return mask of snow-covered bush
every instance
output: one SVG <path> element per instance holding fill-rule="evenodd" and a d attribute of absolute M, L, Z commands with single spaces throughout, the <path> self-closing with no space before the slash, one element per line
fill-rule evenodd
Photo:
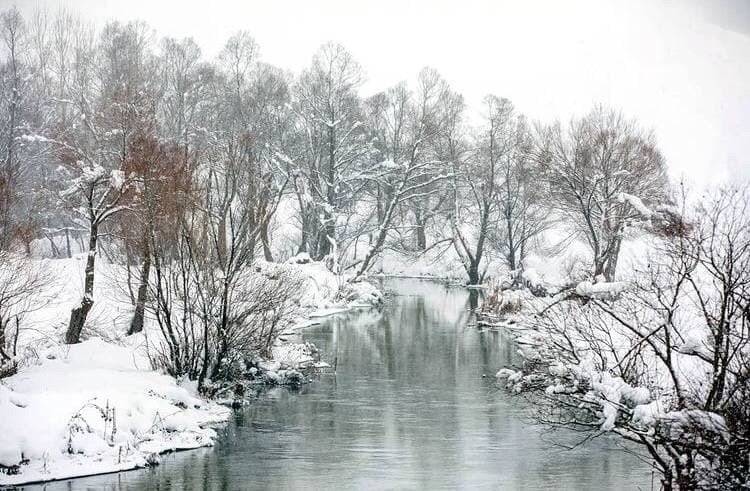
<path fill-rule="evenodd" d="M 365 281 L 347 282 L 343 283 L 336 295 L 337 298 L 352 306 L 372 306 L 376 307 L 381 306 L 384 300 L 382 293 L 373 285 Z"/>
<path fill-rule="evenodd" d="M 244 360 L 257 354 L 268 357 L 272 345 L 282 328 L 295 318 L 304 281 L 295 271 L 282 266 L 265 268 L 259 271 L 248 268 L 237 274 L 229 285 L 215 271 L 181 267 L 178 263 L 168 268 L 158 267 L 152 287 L 155 299 L 150 308 L 162 337 L 151 341 L 151 352 L 154 365 L 165 369 L 174 376 L 187 376 L 203 385 L 209 380 L 231 379 L 242 372 Z"/>
<path fill-rule="evenodd" d="M 525 363 L 517 370 L 501 370 L 498 375 L 513 392 L 533 393 L 535 415 L 541 422 L 595 432 L 609 432 L 645 447 L 663 477 L 663 488 L 694 489 L 698 488 L 733 489 L 750 485 L 750 322 L 750 307 L 750 193 L 746 188 L 731 188 L 713 194 L 701 204 L 692 220 L 696 228 L 662 242 L 628 284 L 611 282 L 579 283 L 574 296 L 562 297 L 545 309 L 519 351 Z"/>
<path fill-rule="evenodd" d="M 19 362 L 18 338 L 23 328 L 24 319 L 27 314 L 43 307 L 46 303 L 45 294 L 51 283 L 51 277 L 44 269 L 43 265 L 18 255 L 2 252 L 0 256 L 0 378 L 6 377 L 13 374 L 17 370 Z"/>

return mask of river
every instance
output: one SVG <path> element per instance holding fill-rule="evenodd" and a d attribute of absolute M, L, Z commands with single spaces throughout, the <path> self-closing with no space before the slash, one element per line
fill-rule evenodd
<path fill-rule="evenodd" d="M 337 359 L 337 373 L 323 374 L 298 390 L 279 388 L 269 390 L 244 409 L 237 411 L 214 448 L 172 454 L 157 468 L 50 483 L 38 489 L 112 489 L 416 489 L 465 488 L 496 489 L 651 489 L 651 471 L 648 465 L 620 448 L 616 440 L 603 436 L 571 450 L 561 447 L 579 442 L 581 435 L 563 431 L 552 432 L 532 425 L 525 416 L 526 401 L 496 387 L 494 372 L 514 362 L 514 342 L 503 332 L 481 331 L 472 323 L 468 291 L 423 280 L 390 279 L 384 286 L 394 292 L 382 312 L 364 311 L 339 314 L 305 330 L 303 338 L 319 347 L 327 360 Z"/>

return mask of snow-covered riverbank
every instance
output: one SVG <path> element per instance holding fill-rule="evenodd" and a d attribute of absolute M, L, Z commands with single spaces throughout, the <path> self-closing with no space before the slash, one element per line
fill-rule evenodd
<path fill-rule="evenodd" d="M 143 335 L 130 336 L 124 346 L 94 338 L 75 345 L 60 345 L 41 352 L 38 363 L 24 369 L 0 384 L 0 432 L 3 436 L 0 446 L 0 461 L 8 474 L 0 475 L 0 484 L 7 485 L 66 478 L 142 467 L 154 462 L 156 455 L 169 451 L 212 445 L 217 434 L 212 427 L 228 419 L 231 410 L 218 404 L 197 397 L 194 384 L 179 384 L 171 377 L 152 370 L 142 346 Z"/>
<path fill-rule="evenodd" d="M 216 429 L 231 416 L 231 409 L 198 396 L 196 383 L 177 380 L 152 368 L 147 349 L 149 336 L 157 336 L 155 331 L 124 337 L 129 305 L 118 298 L 124 294 L 116 288 L 112 266 L 101 265 L 104 280 L 95 301 L 94 324 L 81 344 L 67 345 L 58 342 L 68 313 L 78 298 L 81 260 L 48 261 L 55 280 L 49 304 L 26 319 L 27 330 L 21 336 L 23 359 L 18 373 L 0 381 L 0 486 L 61 479 L 139 468 L 154 463 L 160 453 L 213 445 L 217 435 Z M 320 263 L 288 264 L 306 278 L 306 287 L 300 298 L 299 319 L 285 328 L 272 353 L 285 362 L 299 351 L 296 334 L 314 317 L 376 304 L 382 301 L 381 293 L 371 285 L 364 283 L 352 285 L 330 272 Z"/>

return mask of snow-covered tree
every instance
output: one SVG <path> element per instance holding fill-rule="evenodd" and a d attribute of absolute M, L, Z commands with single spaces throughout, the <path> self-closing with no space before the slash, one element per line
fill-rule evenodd
<path fill-rule="evenodd" d="M 400 208 L 415 209 L 415 203 L 424 203 L 441 191 L 441 185 L 450 178 L 450 166 L 435 152 L 435 144 L 445 131 L 444 122 L 441 118 L 442 106 L 449 96 L 450 88 L 434 70 L 424 69 L 419 75 L 417 93 L 412 93 L 403 82 L 382 94 L 372 97 L 368 102 L 369 109 L 368 128 L 372 133 L 375 151 L 372 156 L 376 161 L 364 178 L 372 182 L 375 202 L 373 217 L 375 222 L 370 246 L 357 267 L 356 277 L 360 277 L 367 272 L 377 254 L 381 251 L 390 232 L 398 226 L 401 232 L 410 227 L 405 220 L 396 223 L 398 212 L 407 211 L 401 215 L 408 215 L 409 211 Z M 417 221 L 414 228 L 418 228 L 418 242 L 424 239 L 424 222 Z"/>
<path fill-rule="evenodd" d="M 501 170 L 503 161 L 510 158 L 515 144 L 513 132 L 513 107 L 509 100 L 489 95 L 485 100 L 484 122 L 470 151 L 464 159 L 454 162 L 457 168 L 454 197 L 454 210 L 451 216 L 454 247 L 460 258 L 467 274 L 469 284 L 478 285 L 483 281 L 486 270 L 485 259 L 489 236 L 496 224 L 500 201 L 498 194 L 503 178 Z"/>
<path fill-rule="evenodd" d="M 54 148 L 62 165 L 59 169 L 59 177 L 69 185 L 59 192 L 59 197 L 78 223 L 89 232 L 88 251 L 84 283 L 84 293 L 81 305 L 73 310 L 65 338 L 67 343 L 77 343 L 94 299 L 95 259 L 100 246 L 99 239 L 102 228 L 111 217 L 125 209 L 123 199 L 132 179 L 122 171 L 131 142 L 137 135 L 153 125 L 154 109 L 153 79 L 151 75 L 151 58 L 148 53 L 150 33 L 142 23 L 119 24 L 111 23 L 106 26 L 97 40 L 90 30 L 82 27 L 77 30 L 70 68 L 71 72 L 67 98 L 56 101 L 58 122 L 68 121 L 67 125 L 57 124 L 39 142 Z"/>
<path fill-rule="evenodd" d="M 302 235 L 300 249 L 319 259 L 334 253 L 343 232 L 338 224 L 342 212 L 352 213 L 357 195 L 365 184 L 362 177 L 363 167 L 370 149 L 366 136 L 358 91 L 363 81 L 362 69 L 349 52 L 339 45 L 330 43 L 321 47 L 314 57 L 311 66 L 301 74 L 293 90 L 297 123 L 298 143 L 301 147 L 296 161 L 297 172 L 292 181 L 300 212 Z"/>
<path fill-rule="evenodd" d="M 510 271 L 514 272 L 514 282 L 522 283 L 523 277 L 524 261 L 535 245 L 541 234 L 554 223 L 549 219 L 548 188 L 540 177 L 539 169 L 532 157 L 532 135 L 526 119 L 522 115 L 514 114 L 510 117 L 508 138 L 511 149 L 500 158 L 499 167 L 500 178 L 497 195 L 499 205 L 498 224 L 492 232 L 493 244 L 503 256 Z"/>
<path fill-rule="evenodd" d="M 664 160 L 656 145 L 653 134 L 640 128 L 635 121 L 627 119 L 617 111 L 598 106 L 585 116 L 572 119 L 566 129 L 559 123 L 539 128 L 537 139 L 537 161 L 542 167 L 548 181 L 552 206 L 568 220 L 591 248 L 593 259 L 593 277 L 602 275 L 608 280 L 614 280 L 620 250 L 627 228 L 633 224 L 651 218 L 644 215 L 645 207 L 633 206 L 636 201 L 623 199 L 624 196 L 635 196 L 640 203 L 650 206 L 666 203 L 668 196 L 668 186 Z"/>

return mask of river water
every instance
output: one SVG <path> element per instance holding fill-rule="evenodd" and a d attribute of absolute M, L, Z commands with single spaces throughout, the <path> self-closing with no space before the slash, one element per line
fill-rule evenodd
<path fill-rule="evenodd" d="M 336 374 L 321 374 L 316 381 L 297 390 L 278 388 L 267 392 L 234 416 L 214 448 L 168 455 L 156 468 L 47 484 L 46 489 L 228 489 L 430 489 L 453 488 L 503 489 L 651 489 L 650 467 L 622 449 L 615 440 L 603 436 L 571 450 L 561 447 L 577 443 L 583 436 L 561 431 L 551 433 L 530 423 L 525 417 L 526 401 L 510 395 L 495 385 L 494 372 L 515 362 L 513 342 L 503 332 L 479 331 L 470 318 L 470 295 L 466 290 L 420 280 L 390 279 L 383 286 L 394 292 L 382 312 L 365 311 L 340 314 L 305 330 L 303 338 L 317 345 L 329 361 L 337 360 Z"/>

